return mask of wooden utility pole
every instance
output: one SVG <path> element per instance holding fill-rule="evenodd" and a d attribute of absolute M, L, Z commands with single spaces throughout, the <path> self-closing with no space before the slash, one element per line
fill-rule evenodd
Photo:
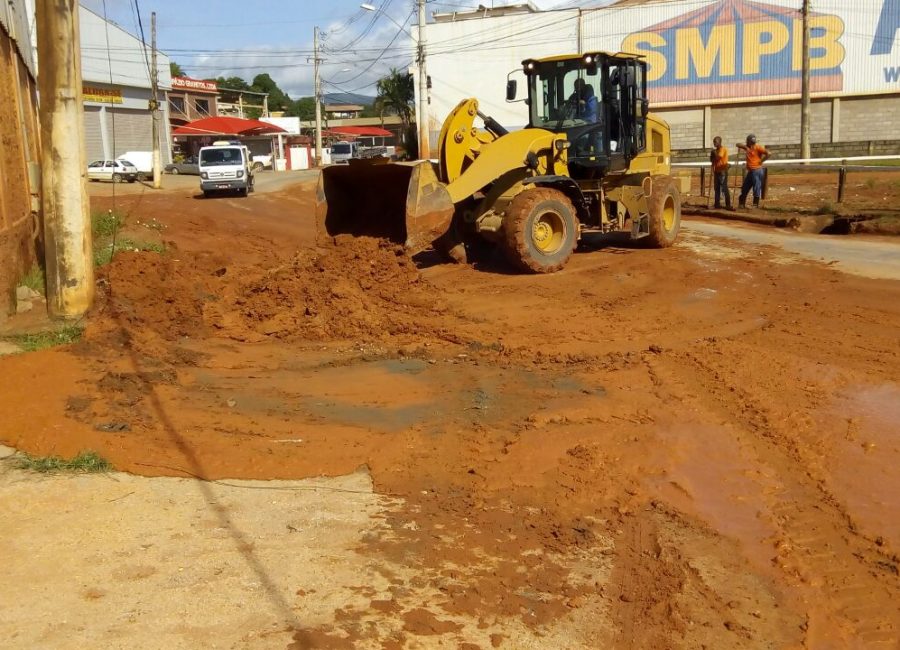
<path fill-rule="evenodd" d="M 85 138 L 78 15 L 79 0 L 36 0 L 36 19 L 38 43 L 41 140 L 42 188 L 42 204 L 44 223 L 48 313 L 53 317 L 73 319 L 80 317 L 90 308 L 94 297 L 93 253 L 89 207 L 86 184 Z"/>
<path fill-rule="evenodd" d="M 320 61 L 319 54 L 319 31 L 317 25 L 314 29 L 314 83 L 315 105 L 315 152 L 314 163 L 316 167 L 322 166 L 322 122 L 321 99 Z"/>
<path fill-rule="evenodd" d="M 802 25 L 803 29 L 802 48 L 802 76 L 801 99 L 801 146 L 800 159 L 807 159 L 811 158 L 810 131 L 810 105 L 811 101 L 810 94 L 810 25 L 809 21 L 810 5 L 810 0 L 803 0 L 802 11 Z"/>
<path fill-rule="evenodd" d="M 151 16 L 151 95 L 150 106 L 152 121 L 153 152 L 152 157 L 153 189 L 161 189 L 161 167 L 160 134 L 160 121 L 158 85 L 157 44 L 156 13 L 152 11 Z"/>
<path fill-rule="evenodd" d="M 428 98 L 427 77 L 425 55 L 426 57 L 425 47 L 426 43 L 425 28 L 426 19 L 425 0 L 417 0 L 418 16 L 418 52 L 419 110 L 418 139 L 419 159 L 430 159 L 430 134 L 428 112 Z"/>

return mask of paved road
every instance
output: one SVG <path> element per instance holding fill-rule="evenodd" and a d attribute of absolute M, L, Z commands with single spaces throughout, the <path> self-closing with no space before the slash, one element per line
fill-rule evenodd
<path fill-rule="evenodd" d="M 257 174 L 255 186 L 258 193 L 274 192 L 292 184 L 316 180 L 319 170 L 298 170 L 294 171 L 277 172 L 265 171 Z M 90 196 L 111 196 L 115 193 L 118 196 L 141 194 L 148 191 L 153 191 L 149 182 L 126 183 L 116 184 L 108 182 L 92 182 L 88 184 Z M 162 191 L 182 192 L 187 191 L 199 193 L 200 176 L 183 174 L 176 175 L 164 174 L 162 178 Z"/>
<path fill-rule="evenodd" d="M 900 279 L 900 242 L 890 238 L 812 235 L 745 224 L 723 224 L 691 219 L 683 221 L 683 228 L 690 233 L 735 239 L 745 243 L 780 247 L 784 250 L 810 260 L 831 264 L 844 272 L 869 278 Z"/>

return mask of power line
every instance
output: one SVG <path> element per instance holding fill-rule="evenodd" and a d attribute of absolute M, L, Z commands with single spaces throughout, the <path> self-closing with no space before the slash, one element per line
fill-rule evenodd
<path fill-rule="evenodd" d="M 368 72 L 375 64 L 379 62 L 387 51 L 404 31 L 406 26 L 413 14 L 413 11 L 411 11 L 399 28 L 392 39 L 371 63 L 357 74 L 345 80 L 342 80 L 342 83 L 348 83 L 357 79 Z"/>
<path fill-rule="evenodd" d="M 371 20 L 365 29 L 353 39 L 342 47 L 335 49 L 325 49 L 332 53 L 339 53 L 350 49 L 369 34 L 377 21 L 379 20 L 381 13 L 385 12 L 394 0 L 382 0 L 381 4 L 376 10 Z"/>

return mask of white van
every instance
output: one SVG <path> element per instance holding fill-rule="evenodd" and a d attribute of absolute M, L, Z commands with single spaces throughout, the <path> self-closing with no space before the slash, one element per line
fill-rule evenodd
<path fill-rule="evenodd" d="M 151 151 L 128 151 L 117 157 L 117 160 L 126 161 L 136 167 L 138 174 L 138 179 L 145 179 L 152 178 L 152 157 L 153 155 Z"/>
<path fill-rule="evenodd" d="M 254 181 L 250 154 L 248 148 L 237 141 L 218 141 L 211 146 L 201 147 L 198 158 L 198 167 L 201 179 L 200 185 L 204 195 L 208 197 L 213 191 L 234 190 L 245 197 L 253 190 Z"/>

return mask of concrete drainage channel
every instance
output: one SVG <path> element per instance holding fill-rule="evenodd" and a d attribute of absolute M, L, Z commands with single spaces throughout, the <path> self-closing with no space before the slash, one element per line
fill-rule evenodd
<path fill-rule="evenodd" d="M 892 226 L 880 222 L 890 215 L 876 214 L 836 215 L 828 214 L 771 214 L 763 210 L 750 212 L 719 210 L 685 205 L 685 216 L 707 217 L 789 229 L 808 234 L 839 235 L 864 234 L 874 234 L 895 235 L 900 234 L 900 220 Z"/>

